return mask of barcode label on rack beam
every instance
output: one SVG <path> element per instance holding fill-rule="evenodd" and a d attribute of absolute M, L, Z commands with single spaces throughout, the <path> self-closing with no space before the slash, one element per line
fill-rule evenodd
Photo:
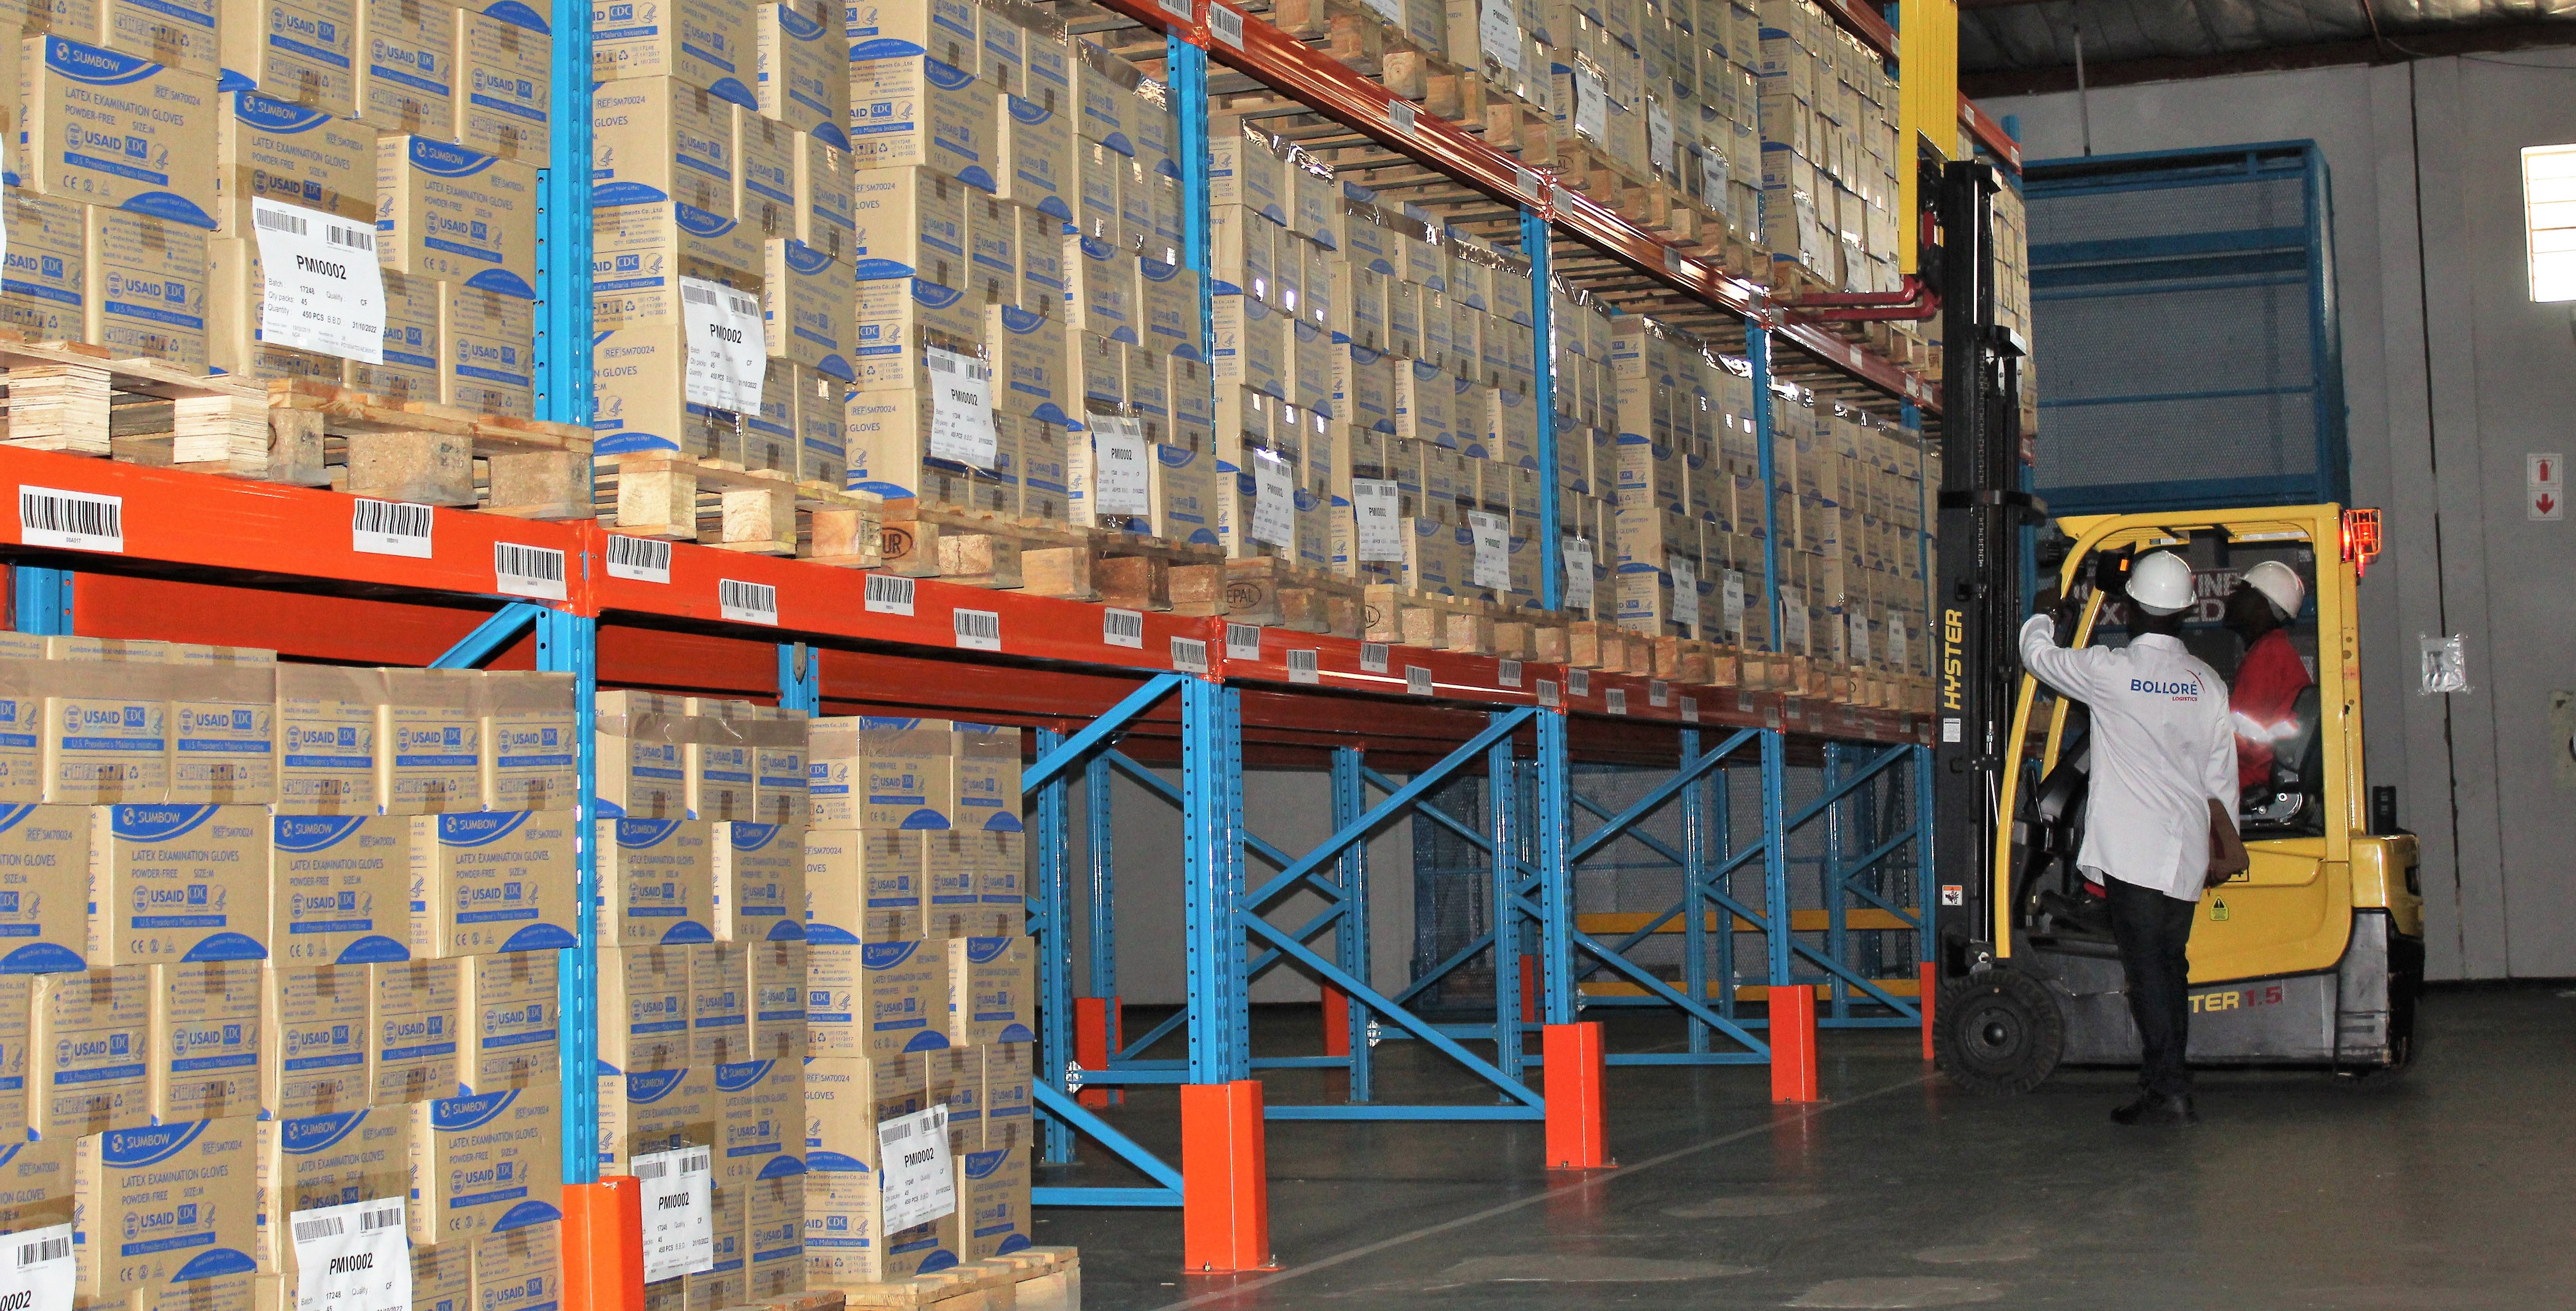
<path fill-rule="evenodd" d="M 496 590 L 504 594 L 559 601 L 566 600 L 566 559 L 564 551 L 507 542 L 494 542 L 494 560 Z"/>
<path fill-rule="evenodd" d="M 1649 697 L 1651 705 L 1658 708 L 1666 706 L 1670 698 L 1670 685 L 1664 680 L 1649 680 Z"/>
<path fill-rule="evenodd" d="M 1516 188 L 1526 197 L 1532 200 L 1542 199 L 1539 175 L 1527 168 L 1515 166 L 1514 175 Z"/>
<path fill-rule="evenodd" d="M 1687 259 L 1679 248 L 1668 245 L 1663 247 L 1663 257 L 1664 271 L 1667 276 L 1678 279 L 1686 278 L 1691 275 Z"/>
<path fill-rule="evenodd" d="M 1389 124 L 1399 133 L 1410 135 L 1417 130 L 1419 108 L 1409 101 L 1393 100 L 1387 105 Z"/>
<path fill-rule="evenodd" d="M 1433 695 L 1434 687 L 1432 671 L 1425 667 L 1408 665 L 1405 670 L 1406 689 L 1410 695 L 1427 696 Z"/>
<path fill-rule="evenodd" d="M 1189 23 L 1195 19 L 1195 9 L 1192 0 L 1161 0 L 1161 9 L 1169 16 L 1183 23 Z"/>
<path fill-rule="evenodd" d="M 1102 639 L 1105 645 L 1137 649 L 1142 649 L 1143 619 L 1140 611 L 1108 607 L 1104 612 L 1103 635 Z"/>
<path fill-rule="evenodd" d="M 1001 651 L 1001 623 L 997 612 L 958 609 L 953 612 L 952 626 L 955 644 L 958 648 L 991 651 Z"/>
<path fill-rule="evenodd" d="M 876 573 L 867 574 L 864 590 L 864 608 L 867 612 L 911 616 L 915 614 L 915 580 L 909 577 Z"/>
<path fill-rule="evenodd" d="M 1562 704 L 1558 684 L 1553 680 L 1542 679 L 1537 682 L 1536 689 L 1538 703 L 1543 707 L 1555 708 Z"/>
<path fill-rule="evenodd" d="M 1605 688 L 1605 703 L 1608 713 L 1615 715 L 1625 715 L 1627 711 L 1626 689 L 1618 687 Z"/>
<path fill-rule="evenodd" d="M 1208 643 L 1204 640 L 1175 636 L 1169 639 L 1170 661 L 1173 669 L 1180 672 L 1204 674 L 1208 671 Z"/>
<path fill-rule="evenodd" d="M 1695 723 L 1699 722 L 1699 708 L 1696 698 L 1689 696 L 1680 697 L 1679 708 L 1679 715 L 1684 722 Z"/>
<path fill-rule="evenodd" d="M 1388 663 L 1389 657 L 1387 644 L 1364 641 L 1360 649 L 1360 664 L 1363 672 L 1382 675 L 1388 672 Z"/>
<path fill-rule="evenodd" d="M 1208 26 L 1211 33 L 1216 39 L 1237 49 L 1244 48 L 1244 17 L 1242 13 L 1227 6 L 1211 0 L 1208 6 Z"/>
<path fill-rule="evenodd" d="M 1315 684 L 1319 682 L 1319 668 L 1317 651 L 1309 649 L 1294 649 L 1285 653 L 1290 682 L 1301 684 Z"/>
<path fill-rule="evenodd" d="M 352 550 L 358 552 L 427 559 L 433 555 L 434 514 L 429 506 L 361 498 L 354 501 L 352 516 Z"/>
<path fill-rule="evenodd" d="M 1261 628 L 1257 625 L 1230 622 L 1225 626 L 1226 655 L 1228 659 L 1258 660 L 1261 655 Z"/>
<path fill-rule="evenodd" d="M 672 555 L 671 543 L 665 540 L 610 534 L 607 538 L 605 553 L 606 570 L 611 577 L 665 585 L 669 584 Z"/>
<path fill-rule="evenodd" d="M 27 545 L 115 553 L 124 553 L 121 517 L 121 498 L 21 484 L 18 491 L 22 542 Z"/>
<path fill-rule="evenodd" d="M 1590 696 L 1589 681 L 1589 670 L 1579 669 L 1568 669 L 1567 686 L 1570 695 L 1578 699 Z"/>
<path fill-rule="evenodd" d="M 1748 693 L 1739 693 L 1736 697 L 1738 713 L 1751 713 L 1755 706 L 1755 697 Z"/>
<path fill-rule="evenodd" d="M 1520 688 L 1523 684 L 1523 666 L 1521 661 L 1512 659 L 1500 660 L 1498 667 L 1498 681 L 1501 686 L 1509 688 Z"/>
<path fill-rule="evenodd" d="M 728 579 L 719 579 L 718 597 L 721 616 L 726 620 L 775 626 L 779 622 L 775 586 Z"/>

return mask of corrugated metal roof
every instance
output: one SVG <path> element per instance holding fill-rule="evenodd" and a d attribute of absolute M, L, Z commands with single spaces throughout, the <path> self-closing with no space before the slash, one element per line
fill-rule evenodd
<path fill-rule="evenodd" d="M 1960 38 L 1962 70 L 1971 73 L 2070 66 L 2075 62 L 2075 26 L 2082 23 L 2084 56 L 2088 66 L 2143 60 L 2210 58 L 2279 48 L 2374 40 L 2388 47 L 2388 58 L 2403 58 L 2408 35 L 2455 32 L 2469 28 L 2576 20 L 2576 0 L 2043 0 L 1964 0 Z M 2576 21 L 2572 21 L 2567 39 L 2576 44 Z"/>

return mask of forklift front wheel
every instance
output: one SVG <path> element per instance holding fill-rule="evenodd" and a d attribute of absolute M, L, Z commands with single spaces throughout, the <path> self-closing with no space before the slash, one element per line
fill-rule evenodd
<path fill-rule="evenodd" d="M 2053 1073 L 2063 1053 L 2064 1017 L 2056 1001 L 2041 981 L 2008 967 L 1997 967 L 1948 986 L 1937 1000 L 1935 1040 L 1937 1065 L 1951 1080 L 1974 1095 L 1999 1096 L 2026 1093 L 2038 1087 Z"/>

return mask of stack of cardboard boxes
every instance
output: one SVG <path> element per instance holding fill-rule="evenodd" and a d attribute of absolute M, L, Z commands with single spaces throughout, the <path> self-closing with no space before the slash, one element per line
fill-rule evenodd
<path fill-rule="evenodd" d="M 1025 846 L 1020 825 L 1020 730 L 934 720 L 829 717 L 813 724 L 811 824 L 806 839 L 809 1052 L 804 1068 L 804 1247 L 807 1278 L 826 1288 L 887 1281 L 1028 1246 L 1035 968 L 1034 944 L 1023 933 Z M 944 1103 L 958 1194 L 956 1213 L 898 1232 L 884 1233 L 879 1220 L 879 1124 Z"/>
<path fill-rule="evenodd" d="M 1827 284 L 1849 291 L 1883 293 L 1899 290 L 1899 167 L 1911 167 L 1910 153 L 1899 148 L 1897 85 L 1883 58 L 1829 18 L 1812 0 L 1762 0 L 1759 82 L 1763 202 L 1761 231 L 1775 260 L 1803 265 Z"/>
<path fill-rule="evenodd" d="M 340 382 L 401 400 L 439 402 L 495 414 L 531 415 L 536 171 L 547 153 L 551 44 L 543 5 L 419 3 L 415 0 L 217 0 L 188 6 L 111 4 L 35 19 L 7 62 L 16 146 L 0 202 L 11 255 L 0 320 L 38 339 L 93 341 L 120 358 L 150 358 L 189 369 Z M 265 286 L 253 207 L 258 200 L 294 207 L 272 219 L 382 268 L 384 296 L 381 363 L 301 350 L 262 338 Z"/>
<path fill-rule="evenodd" d="M 604 454 L 675 453 L 842 486 L 847 468 L 842 405 L 858 357 L 851 266 L 863 255 L 854 222 L 849 133 L 849 50 L 839 37 L 840 10 L 817 0 L 790 3 L 691 5 L 661 24 L 626 6 L 602 6 L 593 13 L 594 245 L 592 275 L 596 451 Z M 760 312 L 758 404 L 720 407 L 692 389 L 722 351 L 706 323 L 690 338 L 691 303 L 714 304 L 718 287 L 743 292 Z"/>
<path fill-rule="evenodd" d="M 0 643 L 0 678 L 22 723 L 0 745 L 0 939 L 7 943 L 0 1043 L 13 1076 L 0 1106 L 12 1145 L 0 1151 L 9 1231 L 72 1223 L 79 1297 L 90 1304 L 292 1306 L 297 1272 L 292 1220 L 312 1208 L 401 1198 L 422 1305 L 555 1282 L 560 1127 L 555 1020 L 557 950 L 574 943 L 573 720 L 570 676 L 279 665 L 270 651 L 103 639 L 11 637 Z"/>

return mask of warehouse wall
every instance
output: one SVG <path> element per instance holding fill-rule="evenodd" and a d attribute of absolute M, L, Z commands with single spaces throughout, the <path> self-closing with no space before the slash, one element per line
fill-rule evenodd
<path fill-rule="evenodd" d="M 1113 831 L 1115 843 L 1118 965 L 1122 998 L 1135 1004 L 1179 1004 L 1186 995 L 1179 809 L 1121 775 L 1113 774 Z M 1368 845 L 1373 983 L 1390 993 L 1409 982 L 1414 926 L 1410 827 L 1399 821 L 1382 830 Z M 1330 777 L 1323 771 L 1246 770 L 1245 807 L 1254 834 L 1294 855 L 1313 848 L 1331 835 Z M 1281 964 L 1254 983 L 1254 1002 L 1314 1002 L 1319 994 L 1313 979 L 1292 964 Z M 1077 991 L 1088 949 L 1085 856 L 1075 853 Z M 1266 918 L 1282 927 L 1303 924 L 1325 907 L 1319 897 L 1305 894 L 1283 898 Z M 1255 858 L 1249 865 L 1249 879 L 1257 885 L 1277 871 Z M 1332 936 L 1323 934 L 1310 945 L 1330 959 Z M 1079 781 L 1072 802 L 1077 818 L 1083 813 Z M 1177 784 L 1178 771 L 1162 771 L 1165 778 Z"/>
<path fill-rule="evenodd" d="M 2331 167 L 2354 500 L 2386 510 L 2389 550 L 2362 585 L 2366 745 L 2372 782 L 2399 786 L 2401 822 L 2422 836 L 2431 973 L 2444 978 L 2576 976 L 2576 770 L 2564 726 L 2552 731 L 2551 692 L 2576 687 L 2576 522 L 2529 523 L 2522 505 L 2526 454 L 2576 448 L 2564 416 L 2576 412 L 2576 322 L 2567 306 L 2529 302 L 2521 221 L 2520 147 L 2576 140 L 2576 50 L 2557 49 L 2369 68 L 2327 69 L 2109 89 L 2091 95 L 2092 145 L 2097 155 L 2302 138 L 2319 142 Z M 1990 113 L 2016 115 L 2031 159 L 2081 154 L 2076 97 L 2067 94 L 1992 101 Z M 2464 634 L 2473 692 L 2445 699 L 2413 692 L 2419 634 Z M 2037 342 L 2044 386 L 2047 342 Z"/>

